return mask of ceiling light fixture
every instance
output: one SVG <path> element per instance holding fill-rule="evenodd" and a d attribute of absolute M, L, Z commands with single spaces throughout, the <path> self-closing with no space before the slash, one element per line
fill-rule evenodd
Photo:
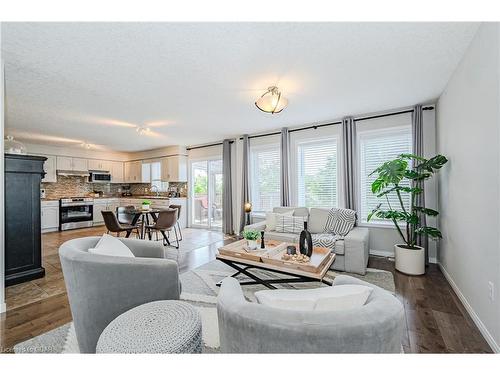
<path fill-rule="evenodd" d="M 139 134 L 139 135 L 143 135 L 148 133 L 150 132 L 150 128 L 148 127 L 137 127 L 136 130 Z"/>
<path fill-rule="evenodd" d="M 81 145 L 83 148 L 90 149 L 92 145 L 86 142 L 82 143 Z"/>
<path fill-rule="evenodd" d="M 288 104 L 288 99 L 284 98 L 279 90 L 277 86 L 271 86 L 255 103 L 256 107 L 262 111 L 273 114 L 281 112 Z"/>

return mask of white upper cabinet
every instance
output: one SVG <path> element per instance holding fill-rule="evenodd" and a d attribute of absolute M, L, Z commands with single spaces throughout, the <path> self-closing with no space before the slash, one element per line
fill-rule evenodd
<path fill-rule="evenodd" d="M 140 161 L 132 161 L 130 162 L 125 162 L 124 165 L 125 182 L 130 183 L 141 183 L 142 181 L 142 162 Z"/>
<path fill-rule="evenodd" d="M 151 181 L 151 163 L 142 163 L 141 168 L 141 176 L 140 181 L 144 183 L 150 183 Z"/>
<path fill-rule="evenodd" d="M 89 159 L 88 162 L 88 169 L 92 171 L 106 171 L 111 172 L 112 162 L 104 160 L 93 159 Z"/>
<path fill-rule="evenodd" d="M 57 156 L 56 160 L 57 170 L 72 170 L 72 159 L 71 157 Z"/>
<path fill-rule="evenodd" d="M 111 182 L 114 183 L 123 183 L 125 182 L 124 173 L 124 163 L 122 162 L 110 162 Z"/>
<path fill-rule="evenodd" d="M 169 182 L 187 182 L 187 156 L 180 155 L 176 156 L 172 156 L 163 158 L 161 165 L 162 166 L 161 175 L 162 181 Z"/>
<path fill-rule="evenodd" d="M 78 171 L 88 171 L 88 160 L 83 158 L 76 158 L 61 156 L 57 156 L 56 160 L 57 170 Z"/>
<path fill-rule="evenodd" d="M 88 160 L 83 158 L 72 158 L 72 166 L 73 166 L 72 170 L 77 171 L 88 171 Z"/>
<path fill-rule="evenodd" d="M 45 176 L 42 180 L 42 182 L 57 182 L 56 167 L 56 156 L 48 155 L 39 155 L 47 158 L 47 159 L 44 163 L 43 167 L 45 172 Z"/>

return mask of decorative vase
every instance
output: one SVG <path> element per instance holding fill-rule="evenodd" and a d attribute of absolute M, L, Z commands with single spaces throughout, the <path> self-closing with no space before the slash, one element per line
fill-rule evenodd
<path fill-rule="evenodd" d="M 261 238 L 260 247 L 261 249 L 265 249 L 265 238 L 264 240 L 265 232 L 263 231 L 261 231 Z"/>
<path fill-rule="evenodd" d="M 143 210 L 149 210 L 150 209 L 150 205 L 143 204 L 142 207 Z"/>
<path fill-rule="evenodd" d="M 422 247 L 416 245 L 417 249 L 409 249 L 404 245 L 398 244 L 400 245 L 394 245 L 395 253 L 395 269 L 405 274 L 412 275 L 421 275 L 425 274 L 425 249 Z"/>
<path fill-rule="evenodd" d="M 257 249 L 258 245 L 256 240 L 247 240 L 247 243 L 248 249 L 253 250 Z"/>
<path fill-rule="evenodd" d="M 312 254 L 313 250 L 313 246 L 312 237 L 310 233 L 307 229 L 307 223 L 308 222 L 304 221 L 304 229 L 301 233 L 299 239 L 299 245 L 300 253 L 306 255 L 310 257 Z"/>

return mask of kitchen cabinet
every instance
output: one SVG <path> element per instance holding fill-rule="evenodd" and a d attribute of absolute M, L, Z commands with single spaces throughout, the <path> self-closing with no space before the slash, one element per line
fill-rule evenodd
<path fill-rule="evenodd" d="M 150 183 L 151 181 L 151 163 L 142 163 L 141 168 L 141 182 L 146 183 Z"/>
<path fill-rule="evenodd" d="M 107 200 L 96 199 L 94 200 L 93 211 L 93 225 L 99 225 L 104 223 L 104 220 L 101 212 L 104 211 L 108 210 L 108 205 Z"/>
<path fill-rule="evenodd" d="M 187 208 L 187 198 L 169 198 L 169 204 L 181 205 L 181 210 L 179 219 L 178 220 L 181 228 L 186 228 L 187 226 L 187 213 L 188 215 Z"/>
<path fill-rule="evenodd" d="M 72 170 L 77 171 L 88 171 L 88 160 L 83 158 L 72 158 L 72 166 L 73 166 Z"/>
<path fill-rule="evenodd" d="M 124 165 L 125 182 L 130 183 L 141 183 L 142 181 L 142 162 L 140 161 L 132 161 L 130 162 L 125 162 Z"/>
<path fill-rule="evenodd" d="M 108 172 L 111 171 L 111 163 L 110 161 L 94 159 L 89 159 L 88 162 L 88 169 L 92 171 L 104 171 Z"/>
<path fill-rule="evenodd" d="M 72 159 L 71 157 L 57 156 L 56 160 L 57 170 L 65 170 L 69 171 L 73 169 L 72 164 Z"/>
<path fill-rule="evenodd" d="M 56 156 L 51 155 L 39 154 L 32 154 L 35 156 L 41 156 L 46 158 L 47 160 L 43 163 L 43 168 L 45 172 L 45 176 L 42 180 L 42 182 L 57 182 L 57 178 L 56 169 L 57 171 L 56 162 Z"/>
<path fill-rule="evenodd" d="M 59 201 L 42 201 L 41 206 L 41 229 L 42 233 L 50 232 L 53 231 L 57 231 L 59 226 Z"/>
<path fill-rule="evenodd" d="M 42 180 L 42 182 L 57 182 L 56 165 L 56 158 L 55 156 L 47 155 L 41 155 L 46 157 L 48 159 L 44 162 L 44 166 L 45 176 Z"/>
<path fill-rule="evenodd" d="M 176 156 L 172 156 L 163 158 L 161 162 L 161 175 L 162 181 L 169 182 L 187 182 L 187 156 L 181 155 Z"/>
<path fill-rule="evenodd" d="M 111 174 L 111 182 L 114 183 L 123 183 L 125 182 L 124 173 L 124 163 L 122 162 L 110 162 L 111 166 L 110 170 Z"/>
<path fill-rule="evenodd" d="M 117 198 L 110 198 L 106 199 L 94 199 L 93 212 L 93 225 L 101 225 L 105 222 L 102 215 L 102 211 L 113 211 L 116 215 L 116 208 L 123 205 L 121 201 Z"/>
<path fill-rule="evenodd" d="M 61 156 L 57 156 L 56 161 L 57 170 L 76 171 L 88 171 L 88 160 L 83 158 L 76 158 Z"/>

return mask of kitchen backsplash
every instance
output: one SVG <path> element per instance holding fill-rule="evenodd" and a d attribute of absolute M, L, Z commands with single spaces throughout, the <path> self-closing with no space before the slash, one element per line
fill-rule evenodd
<path fill-rule="evenodd" d="M 71 176 L 57 176 L 57 182 L 53 183 L 42 183 L 41 188 L 45 189 L 46 195 L 46 199 L 58 199 L 66 197 L 70 197 L 87 196 L 94 192 L 94 190 L 103 192 L 107 196 L 120 196 L 123 190 L 122 186 L 125 186 L 129 184 L 105 184 L 99 183 L 95 184 L 87 182 L 87 177 Z M 130 192 L 134 195 L 139 195 L 150 194 L 150 184 L 144 183 L 146 184 L 130 184 Z M 181 197 L 187 197 L 187 183 L 183 182 L 171 182 L 168 187 L 176 187 Z M 161 192 L 160 195 L 167 195 L 167 192 Z"/>

